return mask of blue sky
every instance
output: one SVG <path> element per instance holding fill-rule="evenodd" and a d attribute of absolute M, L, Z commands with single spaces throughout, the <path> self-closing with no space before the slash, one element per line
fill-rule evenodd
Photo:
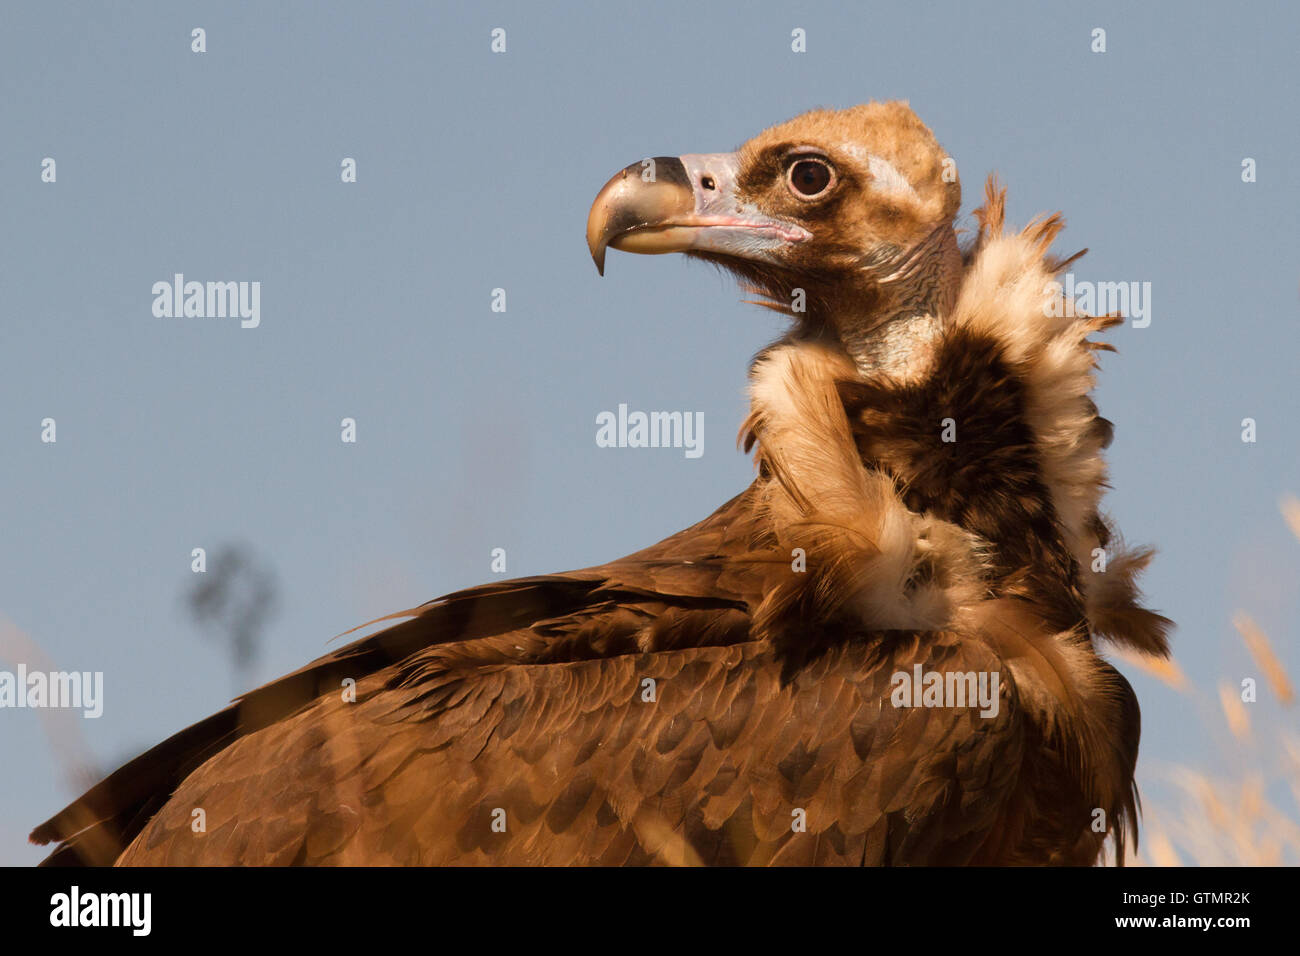
<path fill-rule="evenodd" d="M 1117 426 L 1108 507 L 1128 540 L 1160 547 L 1145 584 L 1152 603 L 1177 620 L 1176 658 L 1201 688 L 1251 673 L 1230 620 L 1248 608 L 1295 673 L 1300 546 L 1279 517 L 1279 497 L 1300 491 L 1300 408 L 1295 383 L 1300 310 L 1295 43 L 1300 16 L 1295 5 L 1101 4 L 1086 12 L 1045 4 L 478 4 L 73 4 L 9 3 L 0 35 L 0 542 L 0 657 L 17 657 L 14 628 L 33 639 L 54 667 L 105 672 L 104 716 L 64 723 L 59 751 L 74 753 L 74 733 L 102 769 L 221 707 L 236 689 L 225 650 L 199 633 L 185 607 L 192 549 L 242 540 L 276 571 L 280 603 L 253 676 L 260 683 L 315 657 L 346 627 L 492 577 L 491 549 L 504 547 L 510 576 L 587 566 L 639 549 L 695 521 L 748 484 L 753 466 L 734 447 L 749 356 L 782 330 L 780 318 L 744 304 L 729 278 L 678 257 L 611 256 L 600 280 L 582 239 L 589 202 L 612 172 L 647 155 L 723 151 L 806 108 L 908 98 L 963 170 L 965 227 L 988 170 L 1003 176 L 1013 222 L 1060 208 L 1069 222 L 1058 249 L 1091 248 L 1074 270 L 1077 280 L 1151 282 L 1151 325 L 1114 332 L 1119 355 L 1106 355 L 1097 401 Z M 0 709 L 0 864 L 38 860 L 24 834 L 75 794 L 38 714 Z M 1143 705 L 1143 773 L 1173 762 L 1238 773 L 1202 702 L 1131 673 Z M 261 326 L 243 330 L 236 319 L 156 319 L 151 286 L 179 272 L 193 279 L 261 282 Z M 596 447 L 595 417 L 618 406 L 702 412 L 705 453 Z M 1295 723 L 1295 714 L 1261 701 L 1261 721 Z M 341 418 L 357 419 L 358 442 L 339 442 Z M 340 183 L 342 158 L 357 159 L 358 182 Z M 57 444 L 39 440 L 45 417 L 57 419 Z M 192 28 L 206 29 L 207 53 L 191 53 Z M 807 30 L 807 53 L 790 52 L 793 28 Z M 1093 28 L 1107 30 L 1107 53 L 1090 52 Z M 506 29 L 507 53 L 489 51 L 494 27 Z M 1257 419 L 1258 441 L 1240 441 L 1244 417 Z M 41 182 L 43 158 L 57 160 L 57 182 Z M 1257 182 L 1241 182 L 1244 157 L 1256 159 Z M 492 289 L 506 289 L 507 311 L 491 311 Z"/>

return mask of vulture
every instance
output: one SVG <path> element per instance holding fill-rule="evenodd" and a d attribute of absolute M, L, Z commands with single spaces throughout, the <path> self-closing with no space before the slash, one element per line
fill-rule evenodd
<path fill-rule="evenodd" d="M 959 243 L 957 166 L 905 102 L 871 103 L 844 110 L 814 110 L 762 132 L 733 153 L 654 158 L 623 168 L 599 192 L 588 217 L 587 244 L 602 275 L 607 251 L 686 254 L 729 270 L 757 302 L 790 316 L 789 332 L 753 359 L 741 442 L 757 466 L 753 484 L 698 523 L 644 550 L 595 568 L 486 584 L 381 619 L 389 626 L 253 691 L 126 764 L 32 832 L 34 842 L 58 844 L 45 863 L 96 865 L 1094 865 L 1136 840 L 1139 707 L 1130 685 L 1098 650 L 1103 643 L 1166 656 L 1169 620 L 1143 607 L 1136 579 L 1153 552 L 1125 548 L 1100 509 L 1111 428 L 1090 398 L 1103 332 L 1122 318 L 1080 314 L 1055 278 L 1071 260 L 1048 252 L 1063 224 L 1059 214 L 1007 228 L 1004 190 L 990 177 L 973 233 Z"/>

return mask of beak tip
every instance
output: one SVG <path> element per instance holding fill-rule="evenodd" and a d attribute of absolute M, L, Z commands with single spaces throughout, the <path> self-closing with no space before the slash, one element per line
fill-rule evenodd
<path fill-rule="evenodd" d="M 642 178 L 644 161 L 632 164 L 611 177 L 596 196 L 588 216 L 586 231 L 587 244 L 599 274 L 603 276 L 607 250 L 611 247 L 645 254 L 684 250 L 676 230 L 654 228 L 672 224 L 677 217 L 693 215 L 696 205 L 690 181 L 680 159 L 675 157 L 659 157 L 654 162 L 658 177 Z M 639 241 L 628 243 L 630 233 Z"/>
<path fill-rule="evenodd" d="M 588 250 L 597 269 L 599 274 L 603 277 L 609 237 L 605 233 L 605 222 L 603 216 L 597 211 L 602 205 L 598 200 L 593 207 L 588 219 L 586 230 L 586 238 Z"/>

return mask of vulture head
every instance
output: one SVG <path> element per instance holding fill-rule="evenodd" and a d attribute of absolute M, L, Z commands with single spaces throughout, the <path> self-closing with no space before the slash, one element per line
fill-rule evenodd
<path fill-rule="evenodd" d="M 906 102 L 872 103 L 847 109 L 811 111 L 760 133 L 735 152 L 661 157 L 634 163 L 615 174 L 597 195 L 586 226 L 589 249 L 602 275 L 607 247 L 646 254 L 682 252 L 729 269 L 768 306 L 794 316 L 805 335 L 835 334 L 856 359 L 871 360 L 871 343 L 895 320 L 946 313 L 960 285 L 962 262 L 952 224 L 962 197 L 954 164 Z"/>

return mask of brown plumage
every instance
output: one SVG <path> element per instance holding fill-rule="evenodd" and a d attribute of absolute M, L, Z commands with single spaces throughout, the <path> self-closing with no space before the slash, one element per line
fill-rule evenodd
<path fill-rule="evenodd" d="M 1131 688 L 1095 651 L 1097 636 L 1163 655 L 1168 621 L 1138 606 L 1134 578 L 1150 554 L 1111 553 L 1107 572 L 1092 570 L 1111 538 L 1099 509 L 1109 428 L 1089 399 L 1097 347 L 1088 337 L 1116 320 L 1045 316 L 1057 262 L 1046 256 L 1060 219 L 1004 235 L 1002 194 L 990 186 L 976 241 L 963 253 L 951 226 L 961 197 L 951 163 L 905 103 L 807 114 L 759 135 L 736 154 L 661 159 L 654 179 L 635 165 L 612 179 L 595 204 L 587 236 L 599 266 L 609 245 L 634 251 L 686 251 L 735 271 L 764 304 L 792 314 L 792 332 L 755 359 L 744 439 L 760 471 L 754 484 L 702 522 L 650 548 L 598 568 L 481 586 L 395 616 L 406 619 L 258 690 L 127 764 L 32 834 L 37 842 L 61 841 L 49 862 L 145 864 L 1093 863 L 1110 833 L 1120 849 L 1134 826 L 1138 709 Z M 921 673 L 1000 675 L 997 706 L 895 706 L 896 677 Z M 191 828 L 202 808 L 207 831 Z"/>

